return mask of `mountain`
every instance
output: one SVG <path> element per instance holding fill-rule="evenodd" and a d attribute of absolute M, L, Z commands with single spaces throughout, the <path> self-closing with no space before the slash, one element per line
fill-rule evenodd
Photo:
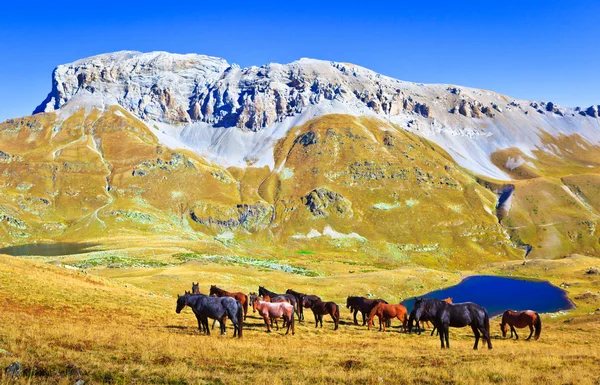
<path fill-rule="evenodd" d="M 140 234 L 196 240 L 200 252 L 226 248 L 251 254 L 276 256 L 283 250 L 316 250 L 326 253 L 350 253 L 380 260 L 383 266 L 412 263 L 462 267 L 482 261 L 521 257 L 528 248 L 536 257 L 555 257 L 576 251 L 598 255 L 600 196 L 600 129 L 598 106 L 569 108 L 550 102 L 518 100 L 489 91 L 451 85 L 429 85 L 399 81 L 352 64 L 305 59 L 290 63 L 243 68 L 219 58 L 158 52 L 144 53 L 127 51 L 95 56 L 57 67 L 53 73 L 51 92 L 31 116 L 0 123 L 0 167 L 4 180 L 0 205 L 0 238 L 6 245 L 45 240 L 72 240 L 107 239 Z"/>

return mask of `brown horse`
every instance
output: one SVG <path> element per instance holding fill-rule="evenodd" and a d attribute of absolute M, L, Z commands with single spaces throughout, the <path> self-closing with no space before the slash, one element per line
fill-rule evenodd
<path fill-rule="evenodd" d="M 513 338 L 513 332 L 517 341 L 519 337 L 516 331 L 515 327 L 520 328 L 524 328 L 528 326 L 530 329 L 530 336 L 525 340 L 529 340 L 535 332 L 535 340 L 539 339 L 541 333 L 542 327 L 541 319 L 538 313 L 530 310 L 527 310 L 520 312 L 510 310 L 506 310 L 502 316 L 502 321 L 500 325 L 503 337 L 505 338 L 508 330 L 508 326 L 510 326 L 511 335 L 510 338 Z"/>
<path fill-rule="evenodd" d="M 243 308 L 244 318 L 242 319 L 246 320 L 248 307 L 248 298 L 245 293 L 239 292 L 228 292 L 215 286 L 216 285 L 211 285 L 209 295 L 214 295 L 218 297 L 230 297 L 234 298 L 239 301 Z"/>
<path fill-rule="evenodd" d="M 311 296 L 302 296 L 302 306 L 306 307 L 311 309 L 314 315 L 316 324 L 315 327 L 318 327 L 319 323 L 323 328 L 323 315 L 328 314 L 332 317 L 335 325 L 333 330 L 337 330 L 339 326 L 340 315 L 339 306 L 334 302 L 324 302 L 320 299 L 312 299 Z"/>
<path fill-rule="evenodd" d="M 295 310 L 294 306 L 287 302 L 279 302 L 273 303 L 259 300 L 255 295 L 251 295 L 251 300 L 253 311 L 258 311 L 263 318 L 267 328 L 267 332 L 271 332 L 272 322 L 279 318 L 283 318 L 284 322 L 284 328 L 287 323 L 287 329 L 286 334 L 288 334 L 291 326 L 293 336 L 295 334 L 294 315 Z M 277 330 L 280 330 L 276 322 Z"/>
<path fill-rule="evenodd" d="M 391 304 L 379 303 L 372 309 L 367 320 L 368 324 L 368 330 L 372 326 L 374 317 L 378 315 L 379 321 L 380 331 L 382 331 L 382 326 L 385 333 L 385 320 L 388 319 L 390 320 L 395 318 L 399 319 L 402 323 L 402 329 L 407 331 L 408 321 L 408 316 L 407 309 L 403 305 L 397 304 Z"/>

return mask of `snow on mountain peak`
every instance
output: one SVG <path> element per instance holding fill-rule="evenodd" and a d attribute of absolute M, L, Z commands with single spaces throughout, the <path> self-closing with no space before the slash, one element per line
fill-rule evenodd
<path fill-rule="evenodd" d="M 357 115 L 374 115 L 433 140 L 447 150 L 459 164 L 477 173 L 506 180 L 508 176 L 491 163 L 490 154 L 501 148 L 518 147 L 528 153 L 541 143 L 539 137 L 542 130 L 552 135 L 577 133 L 596 144 L 600 139 L 597 105 L 586 109 L 562 108 L 551 102 L 534 102 L 517 100 L 489 91 L 443 84 L 423 84 L 400 81 L 352 64 L 303 58 L 288 64 L 271 63 L 266 65 L 243 68 L 219 58 L 193 54 L 173 54 L 165 52 L 149 52 L 121 51 L 86 58 L 57 67 L 53 73 L 52 91 L 34 113 L 57 110 L 72 100 L 100 100 L 118 104 L 144 121 L 174 127 L 167 131 L 184 145 L 224 163 L 230 163 L 234 154 L 238 165 L 243 165 L 243 159 L 262 158 L 264 164 L 273 165 L 269 148 L 286 130 L 310 117 L 333 112 Z M 227 137 L 231 137 L 233 149 L 228 147 Z M 256 143 L 264 138 L 269 138 L 268 143 Z M 253 144 L 247 148 L 239 144 L 243 142 Z M 260 148 L 260 157 L 255 153 Z"/>

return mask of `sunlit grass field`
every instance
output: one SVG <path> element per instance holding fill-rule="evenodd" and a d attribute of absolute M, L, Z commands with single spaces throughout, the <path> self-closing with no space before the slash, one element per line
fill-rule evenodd
<path fill-rule="evenodd" d="M 20 361 L 24 369 L 22 377 L 15 382 L 2 373 L 1 383 L 46 384 L 73 384 L 80 378 L 88 383 L 141 384 L 154 383 L 187 384 L 205 383 L 212 384 L 246 383 L 259 384 L 405 383 L 410 384 L 468 384 L 499 383 L 600 384 L 600 316 L 598 296 L 600 275 L 586 274 L 588 268 L 599 265 L 596 258 L 572 256 L 563 259 L 502 262 L 461 273 L 410 267 L 399 269 L 360 272 L 356 266 L 333 261 L 318 262 L 320 275 L 310 276 L 259 266 L 220 260 L 190 260 L 175 264 L 173 255 L 163 250 L 151 257 L 146 253 L 138 258 L 147 262 L 137 266 L 121 262 L 108 267 L 105 262 L 79 267 L 69 267 L 78 261 L 91 259 L 89 255 L 54 258 L 18 258 L 0 255 L 0 368 L 6 368 L 11 362 Z M 347 295 L 372 295 L 395 301 L 457 283 L 466 275 L 479 273 L 508 275 L 547 279 L 556 285 L 563 284 L 578 308 L 562 313 L 542 315 L 543 331 L 539 341 L 501 339 L 497 320 L 491 320 L 494 350 L 472 351 L 473 339 L 469 328 L 451 330 L 451 350 L 440 350 L 439 339 L 426 332 L 420 335 L 399 333 L 399 321 L 386 333 L 353 325 L 344 301 Z M 339 331 L 334 331 L 332 321 L 326 316 L 323 329 L 315 329 L 311 312 L 307 309 L 305 322 L 296 326 L 296 335 L 285 336 L 282 331 L 266 334 L 262 319 L 251 313 L 245 323 L 243 339 L 234 339 L 230 323 L 227 336 L 219 336 L 217 328 L 210 337 L 199 334 L 191 309 L 175 314 L 176 294 L 190 289 L 192 281 L 199 281 L 202 292 L 207 292 L 212 283 L 229 290 L 256 291 L 259 285 L 282 292 L 289 288 L 320 295 L 323 299 L 336 301 L 341 306 L 342 320 Z M 309 253 L 298 253 L 298 259 L 287 262 L 309 266 L 307 258 L 317 258 Z M 163 265 L 147 261 L 169 261 Z"/>

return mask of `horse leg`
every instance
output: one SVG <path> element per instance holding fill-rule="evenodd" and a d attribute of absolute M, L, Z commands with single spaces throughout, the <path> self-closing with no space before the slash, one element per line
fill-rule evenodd
<path fill-rule="evenodd" d="M 488 348 L 488 349 L 492 349 L 492 346 L 490 336 L 488 332 L 485 327 L 481 327 L 480 329 L 481 333 L 487 344 Z"/>
<path fill-rule="evenodd" d="M 530 340 L 530 339 L 532 336 L 534 332 L 534 328 L 533 325 L 529 325 L 530 330 L 530 334 L 526 340 Z"/>
<path fill-rule="evenodd" d="M 268 316 L 266 315 L 264 315 L 263 318 L 267 328 L 267 333 L 270 333 L 271 331 L 270 324 L 271 322 Z"/>
<path fill-rule="evenodd" d="M 385 318 L 381 317 L 379 317 L 379 319 L 380 331 L 386 332 L 385 331 L 386 327 Z"/>
<path fill-rule="evenodd" d="M 283 320 L 287 325 L 287 330 L 285 334 L 288 335 L 289 333 L 291 322 L 288 316 L 284 314 L 283 316 Z M 293 314 L 292 312 L 292 316 L 293 318 Z"/>
<path fill-rule="evenodd" d="M 322 328 L 323 326 L 323 316 L 321 313 L 319 316 L 320 327 Z"/>
<path fill-rule="evenodd" d="M 433 326 L 433 328 L 431 332 L 431 336 L 433 336 L 434 332 L 438 331 L 437 332 L 436 336 L 437 335 L 439 335 L 439 332 L 435 326 Z"/>
<path fill-rule="evenodd" d="M 444 341 L 444 327 L 442 324 L 439 329 L 439 336 L 441 344 L 441 349 L 443 349 L 445 348 Z"/>
<path fill-rule="evenodd" d="M 354 308 L 352 312 L 353 312 L 353 321 L 355 325 L 358 325 L 357 317 L 358 309 L 356 308 Z"/>
<path fill-rule="evenodd" d="M 220 325 L 221 335 L 226 335 L 226 328 L 224 320 L 224 316 L 223 318 L 219 320 Z"/>
<path fill-rule="evenodd" d="M 517 341 L 519 339 L 519 337 L 515 328 L 513 327 L 515 326 L 511 326 L 511 336 L 513 331 Z"/>
<path fill-rule="evenodd" d="M 472 349 L 477 350 L 478 348 L 478 344 L 480 337 L 480 333 L 477 327 L 473 325 L 471 325 L 473 333 L 474 333 L 475 337 L 475 341 L 474 348 Z"/>
<path fill-rule="evenodd" d="M 205 316 L 202 320 L 203 326 L 204 324 L 204 328 L 206 331 L 206 335 L 210 336 L 210 331 L 208 318 L 206 317 Z"/>
<path fill-rule="evenodd" d="M 315 321 L 315 328 L 318 328 L 319 318 L 318 314 L 316 313 L 314 313 Z"/>

